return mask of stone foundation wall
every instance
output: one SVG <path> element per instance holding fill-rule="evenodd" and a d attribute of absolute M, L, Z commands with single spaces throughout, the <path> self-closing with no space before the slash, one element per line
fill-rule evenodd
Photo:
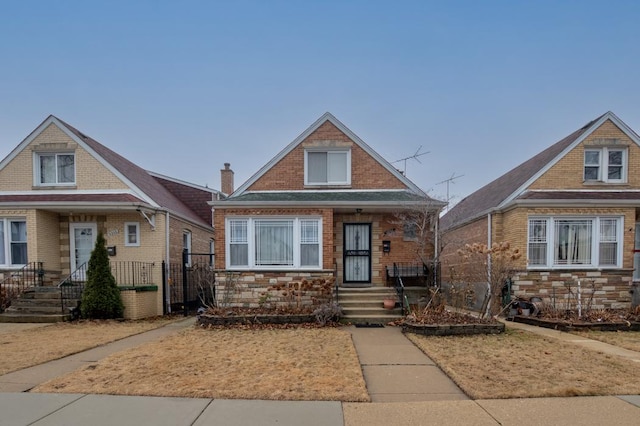
<path fill-rule="evenodd" d="M 323 303 L 323 299 L 330 297 L 318 291 L 298 291 L 306 281 L 307 285 L 313 282 L 319 283 L 328 280 L 334 282 L 334 271 L 325 271 L 301 272 L 279 272 L 275 271 L 261 272 L 235 272 L 231 273 L 224 271 L 216 272 L 216 300 L 220 306 L 255 308 L 263 306 L 272 308 L 283 307 L 310 306 Z"/>
<path fill-rule="evenodd" d="M 582 306 L 586 308 L 589 302 L 592 309 L 612 309 L 629 308 L 631 304 L 631 295 L 632 271 L 628 270 L 586 271 L 565 271 L 524 271 L 517 274 L 513 278 L 512 290 L 513 296 L 527 298 L 536 296 L 542 298 L 544 302 L 549 303 L 559 309 L 575 309 L 577 301 L 578 281 L 580 281 Z"/>

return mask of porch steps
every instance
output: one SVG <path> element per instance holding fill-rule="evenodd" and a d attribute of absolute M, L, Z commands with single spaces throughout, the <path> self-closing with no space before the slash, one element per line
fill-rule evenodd
<path fill-rule="evenodd" d="M 0 315 L 0 322 L 26 323 L 27 322 L 57 322 L 70 320 L 72 315 L 68 312 L 62 312 L 60 291 L 58 287 L 48 286 L 41 287 L 33 287 L 26 290 Z M 78 300 L 68 300 L 64 302 L 66 310 L 78 306 Z"/>
<path fill-rule="evenodd" d="M 350 288 L 340 287 L 338 291 L 338 302 L 343 310 L 343 320 L 355 324 L 384 324 L 402 318 L 402 311 L 398 302 L 398 298 L 394 288 L 375 286 L 373 287 Z M 383 308 L 383 302 L 386 299 L 391 299 L 396 301 L 396 307 L 390 310 Z"/>

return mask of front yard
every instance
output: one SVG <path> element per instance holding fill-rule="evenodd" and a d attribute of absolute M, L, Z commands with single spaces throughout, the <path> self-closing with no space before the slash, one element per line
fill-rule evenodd
<path fill-rule="evenodd" d="M 247 399 L 369 401 L 361 368 L 349 331 L 338 328 L 259 328 L 247 327 L 203 329 L 194 327 L 144 345 L 117 353 L 86 367 L 38 386 L 36 392 L 94 393 Z M 640 371 L 636 363 L 528 332 L 509 329 L 502 335 L 429 337 L 407 334 L 408 338 L 430 357 L 473 399 L 599 395 L 640 394 Z M 157 321 L 135 322 L 82 322 L 75 324 L 62 324 L 0 335 L 0 371 L 7 372 L 53 359 L 163 324 Z M 613 344 L 638 349 L 638 333 L 592 332 L 586 337 L 606 339 Z"/>
<path fill-rule="evenodd" d="M 160 317 L 152 320 L 134 321 L 89 321 L 69 322 L 53 324 L 42 327 L 29 328 L 21 327 L 21 331 L 12 331 L 0 334 L 0 375 L 60 358 L 136 334 L 163 326 L 176 319 L 168 317 Z"/>
<path fill-rule="evenodd" d="M 34 392 L 51 392 L 222 398 L 229 399 L 315 400 L 370 401 L 350 333 L 335 328 L 311 329 L 300 328 L 284 329 L 201 329 L 193 328 L 154 342 L 114 354 L 95 364 L 38 386 Z"/>

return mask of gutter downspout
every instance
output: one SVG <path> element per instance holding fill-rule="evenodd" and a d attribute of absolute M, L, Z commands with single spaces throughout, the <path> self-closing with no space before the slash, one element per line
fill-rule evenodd
<path fill-rule="evenodd" d="M 434 255 L 435 259 L 434 270 L 434 285 L 439 287 L 439 278 L 438 274 L 439 264 L 439 220 L 441 209 L 439 209 L 435 218 L 435 240 Z"/>
<path fill-rule="evenodd" d="M 165 249 L 166 251 L 165 255 L 166 261 L 165 263 L 166 271 L 165 271 L 167 279 L 164 284 L 163 287 L 166 309 L 167 313 L 171 313 L 170 293 L 168 286 L 170 267 L 170 215 L 169 211 L 166 211 L 165 236 Z"/>
<path fill-rule="evenodd" d="M 491 268 L 492 264 L 491 253 L 487 253 L 487 288 L 489 300 L 487 304 L 485 315 L 489 316 L 492 301 L 491 286 Z M 487 216 L 488 220 L 487 226 L 488 232 L 487 241 L 487 245 L 490 251 L 492 244 L 492 214 L 489 212 Z"/>

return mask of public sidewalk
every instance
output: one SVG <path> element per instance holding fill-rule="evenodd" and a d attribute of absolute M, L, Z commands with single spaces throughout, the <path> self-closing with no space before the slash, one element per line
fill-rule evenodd
<path fill-rule="evenodd" d="M 122 425 L 185 426 L 223 425 L 228 426 L 253 425 L 366 426 L 406 424 L 419 425 L 564 425 L 571 424 L 592 425 L 613 424 L 622 426 L 640 424 L 640 395 L 624 396 L 519 399 L 501 400 L 471 400 L 395 327 L 373 328 L 349 327 L 373 403 L 343 403 L 336 401 L 296 401 L 216 400 L 205 398 L 187 398 L 25 393 L 30 388 L 49 379 L 76 369 L 86 363 L 93 363 L 112 353 L 169 335 L 194 324 L 194 318 L 185 320 L 108 344 L 59 360 L 0 376 L 0 400 L 0 426 L 53 426 L 90 424 L 94 426 Z M 594 345 L 593 341 L 557 331 L 508 322 L 507 326 L 550 335 L 573 344 Z M 624 356 L 618 347 L 604 344 L 597 348 L 613 355 Z M 628 350 L 627 358 L 635 360 L 640 354 Z"/>

